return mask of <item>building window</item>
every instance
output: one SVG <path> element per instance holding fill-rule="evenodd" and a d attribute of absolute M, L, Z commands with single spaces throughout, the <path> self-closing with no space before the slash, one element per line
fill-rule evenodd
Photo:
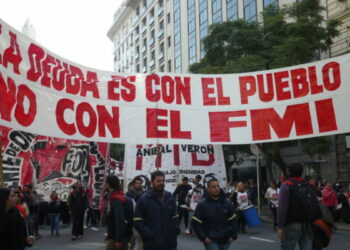
<path fill-rule="evenodd" d="M 234 21 L 238 19 L 238 0 L 227 0 L 227 20 L 232 21 Z"/>
<path fill-rule="evenodd" d="M 176 73 L 180 73 L 182 72 L 181 51 L 181 25 L 180 6 L 180 0 L 174 0 L 173 4 L 174 8 L 174 15 L 173 19 L 174 25 L 174 55 L 175 65 L 174 63 L 175 71 Z"/>
<path fill-rule="evenodd" d="M 167 15 L 167 23 L 169 24 L 171 21 L 171 16 L 169 12 Z"/>
<path fill-rule="evenodd" d="M 208 7 L 207 0 L 200 0 L 199 7 L 199 17 L 200 37 L 201 42 L 202 40 L 202 39 L 208 35 Z M 203 58 L 205 55 L 204 47 L 202 41 L 200 45 L 201 51 L 200 57 Z"/>
<path fill-rule="evenodd" d="M 246 21 L 250 21 L 255 22 L 257 21 L 257 7 L 256 0 L 244 0 L 244 18 Z"/>
<path fill-rule="evenodd" d="M 172 71 L 171 66 L 171 60 L 169 60 L 167 64 L 168 72 L 171 72 Z"/>
<path fill-rule="evenodd" d="M 140 73 L 140 65 L 138 63 L 136 66 L 136 73 Z"/>
<path fill-rule="evenodd" d="M 268 7 L 270 5 L 274 5 L 278 6 L 278 0 L 264 0 L 264 8 Z"/>
<path fill-rule="evenodd" d="M 196 48 L 196 15 L 195 4 L 195 0 L 189 0 L 187 1 L 188 7 L 187 5 L 188 13 L 188 35 L 189 61 L 189 65 L 190 65 L 196 62 L 196 55 L 197 57 Z"/>
<path fill-rule="evenodd" d="M 218 23 L 222 21 L 222 4 L 221 0 L 213 0 L 212 3 L 212 19 L 213 19 L 212 23 Z"/>
<path fill-rule="evenodd" d="M 168 48 L 169 47 L 171 47 L 171 36 L 168 36 L 167 41 Z"/>
<path fill-rule="evenodd" d="M 160 72 L 164 72 L 164 66 L 163 64 L 160 68 Z"/>

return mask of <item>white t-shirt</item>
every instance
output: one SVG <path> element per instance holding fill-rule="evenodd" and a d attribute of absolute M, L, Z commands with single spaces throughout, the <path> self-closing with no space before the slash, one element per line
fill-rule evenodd
<path fill-rule="evenodd" d="M 248 195 L 246 191 L 242 192 L 237 191 L 237 197 L 238 209 L 241 210 L 242 210 L 248 207 L 249 205 L 249 199 Z"/>
<path fill-rule="evenodd" d="M 278 201 L 280 189 L 278 187 L 277 190 L 271 189 L 273 188 L 269 187 L 266 192 L 265 197 L 267 199 L 276 207 L 278 207 Z M 274 199 L 271 199 L 272 198 Z"/>

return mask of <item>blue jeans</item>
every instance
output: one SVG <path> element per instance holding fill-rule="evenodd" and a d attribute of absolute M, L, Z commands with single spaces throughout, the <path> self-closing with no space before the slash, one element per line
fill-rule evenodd
<path fill-rule="evenodd" d="M 293 250 L 295 249 L 297 244 L 299 245 L 299 249 L 302 250 L 311 250 L 313 249 L 312 244 L 312 235 L 313 233 L 311 228 L 311 224 L 307 227 L 304 225 L 303 227 L 301 223 L 291 223 L 293 224 L 286 225 L 284 231 L 285 235 L 285 239 L 281 241 L 281 250 Z"/>
<path fill-rule="evenodd" d="M 59 231 L 59 226 L 60 214 L 48 214 L 50 220 L 51 226 L 51 231 L 53 234 L 54 228 L 57 234 Z"/>
<path fill-rule="evenodd" d="M 231 242 L 223 243 L 225 244 L 220 244 L 214 241 L 212 241 L 212 242 L 208 244 L 204 244 L 206 250 L 228 250 L 230 246 Z"/>

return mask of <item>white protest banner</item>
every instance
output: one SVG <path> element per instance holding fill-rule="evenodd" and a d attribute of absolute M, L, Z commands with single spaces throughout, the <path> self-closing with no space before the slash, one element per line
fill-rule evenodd
<path fill-rule="evenodd" d="M 317 62 L 279 69 L 239 74 L 201 75 L 167 73 L 126 75 L 96 70 L 75 64 L 50 52 L 0 20 L 0 124 L 14 129 L 47 136 L 78 140 L 133 144 L 250 144 L 283 140 L 288 140 L 344 133 L 350 132 L 350 118 L 348 111 L 350 100 L 350 54 Z"/>
<path fill-rule="evenodd" d="M 178 183 L 180 183 L 183 177 L 188 177 L 191 184 L 196 175 L 201 175 L 205 184 L 207 178 L 215 177 L 220 181 L 220 185 L 223 189 L 226 184 L 226 172 L 222 148 L 220 145 L 150 145 L 134 145 L 128 144 L 125 149 L 125 163 L 124 176 L 125 184 L 129 183 L 137 176 L 143 175 L 149 179 L 152 172 L 158 169 L 165 173 L 166 181 L 166 191 L 174 191 Z"/>

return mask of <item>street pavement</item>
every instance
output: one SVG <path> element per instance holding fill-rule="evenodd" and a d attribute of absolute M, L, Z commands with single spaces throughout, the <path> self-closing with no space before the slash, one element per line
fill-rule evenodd
<path fill-rule="evenodd" d="M 83 239 L 72 241 L 70 238 L 70 228 L 65 228 L 61 229 L 61 236 L 50 236 L 49 229 L 46 227 L 40 231 L 42 238 L 37 240 L 35 245 L 30 249 L 37 250 L 78 250 L 88 250 L 93 249 L 100 250 L 105 249 L 105 244 L 103 240 L 104 238 L 105 228 L 100 229 L 98 232 L 93 231 L 90 229 L 85 230 L 85 235 Z M 280 243 L 275 232 L 272 229 L 272 224 L 263 222 L 258 228 L 247 228 L 247 234 L 239 234 L 238 239 L 231 245 L 230 250 L 236 249 L 243 250 L 254 250 L 258 249 L 267 250 L 276 250 L 280 249 Z M 350 250 L 350 231 L 345 231 L 339 230 L 334 233 L 330 246 L 326 249 L 335 250 Z M 178 250 L 191 250 L 204 249 L 203 245 L 196 237 L 192 237 L 181 233 L 178 238 Z"/>

